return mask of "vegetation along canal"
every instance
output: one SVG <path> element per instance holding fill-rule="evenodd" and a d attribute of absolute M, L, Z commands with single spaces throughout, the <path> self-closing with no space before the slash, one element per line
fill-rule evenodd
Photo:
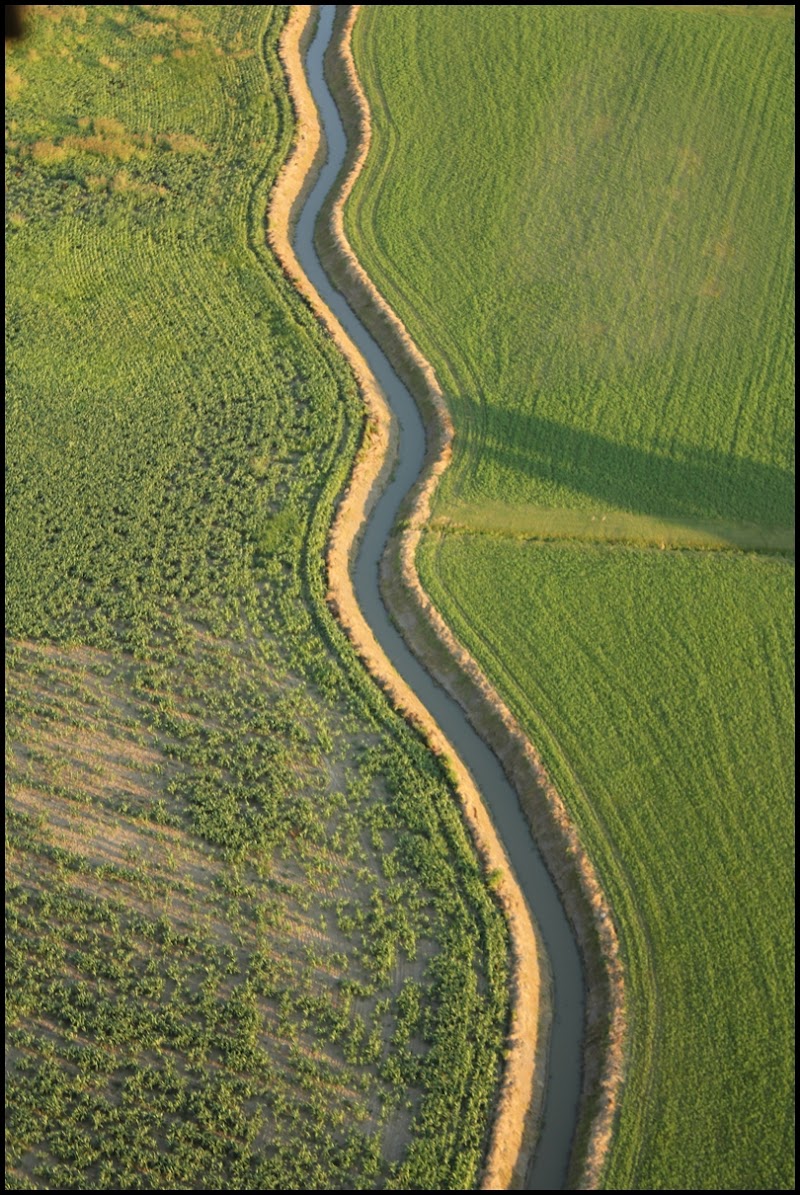
<path fill-rule="evenodd" d="M 358 600 L 374 634 L 396 668 L 428 708 L 471 771 L 487 803 L 540 930 L 548 953 L 552 972 L 554 1013 L 542 1130 L 539 1145 L 527 1177 L 527 1189 L 559 1189 L 564 1185 L 575 1127 L 580 1089 L 584 1009 L 583 976 L 578 948 L 552 882 L 532 838 L 514 792 L 495 757 L 471 727 L 459 706 L 439 687 L 411 653 L 390 620 L 378 590 L 378 565 L 400 504 L 422 469 L 425 444 L 423 424 L 413 399 L 374 340 L 329 281 L 314 250 L 313 231 L 322 203 L 335 181 L 345 155 L 345 133 L 323 75 L 323 55 L 331 37 L 335 6 L 321 6 L 320 22 L 306 61 L 309 84 L 319 109 L 328 144 L 328 159 L 303 208 L 295 233 L 295 251 L 309 279 L 360 348 L 384 390 L 400 426 L 399 460 L 391 480 L 372 512 L 356 561 L 354 581 Z"/>

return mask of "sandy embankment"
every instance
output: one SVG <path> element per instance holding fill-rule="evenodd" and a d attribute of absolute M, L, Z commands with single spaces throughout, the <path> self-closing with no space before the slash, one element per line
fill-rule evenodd
<path fill-rule="evenodd" d="M 531 1143 L 529 1131 L 524 1149 L 523 1137 L 535 1087 L 540 1098 L 543 1083 L 543 1066 L 536 1066 L 538 1046 L 541 1050 L 540 1015 L 545 1004 L 540 993 L 540 950 L 525 902 L 511 874 L 506 856 L 471 777 L 430 715 L 392 666 L 363 617 L 355 596 L 350 569 L 361 529 L 393 466 L 397 428 L 386 401 L 364 358 L 305 277 L 291 245 L 291 228 L 325 155 L 315 108 L 303 73 L 303 51 L 311 32 L 314 6 L 295 6 L 282 36 L 280 49 L 298 119 L 298 134 L 294 152 L 278 180 L 271 199 L 268 219 L 269 241 L 289 276 L 310 302 L 353 367 L 369 413 L 364 443 L 332 529 L 328 555 L 329 601 L 368 668 L 401 711 L 422 731 L 433 750 L 449 760 L 468 822 L 487 871 L 501 868 L 503 876 L 498 892 L 509 925 L 513 947 L 514 984 L 512 1021 L 500 1108 L 495 1121 L 483 1185 L 485 1189 L 509 1189 L 516 1164 L 526 1162 Z"/>
<path fill-rule="evenodd" d="M 467 651 L 459 644 L 421 586 L 414 559 L 436 486 L 451 457 L 454 427 L 434 371 L 356 259 L 344 233 L 343 207 L 367 154 L 371 135 L 369 108 L 351 56 L 351 32 L 360 6 L 350 6 L 341 21 L 329 77 L 354 145 L 347 179 L 331 211 L 329 235 L 319 237 L 326 266 L 414 394 L 426 421 L 428 449 L 421 479 L 409 496 L 402 532 L 394 539 L 384 560 L 383 595 L 409 643 L 447 690 L 459 701 L 476 729 L 496 752 L 519 797 L 580 941 L 588 982 L 588 1031 L 578 1140 L 573 1162 L 573 1184 L 580 1189 L 596 1189 L 607 1156 L 623 1083 L 626 1028 L 625 988 L 618 937 L 605 894 L 562 801 L 549 778 L 539 756 L 510 711 Z M 498 1163 L 507 1174 L 509 1159 L 499 1142 L 483 1184 L 494 1187 L 501 1172 L 491 1167 Z M 506 1089 L 497 1122 L 500 1127 L 507 1107 L 519 1100 L 519 1089 Z M 517 1004 L 526 979 L 517 972 Z M 524 1172 L 520 1164 L 515 1168 L 517 1181 Z M 533 1137 L 529 1118 L 527 1141 Z"/>
<path fill-rule="evenodd" d="M 619 1094 L 624 1023 L 624 998 L 616 934 L 599 884 L 535 751 L 471 657 L 461 648 L 422 590 L 413 560 L 435 487 L 450 458 L 453 429 L 435 374 L 361 268 L 344 236 L 342 209 L 366 157 L 370 138 L 369 113 L 350 53 L 350 34 L 359 6 L 341 9 L 337 53 L 332 73 L 351 138 L 345 181 L 328 213 L 329 228 L 320 241 L 325 264 L 383 346 L 419 402 L 428 427 L 428 450 L 423 474 L 410 499 L 406 525 L 386 563 L 384 585 L 386 599 L 410 643 L 464 707 L 471 721 L 497 752 L 520 797 L 579 934 L 591 979 L 590 1046 L 586 1069 L 581 1157 L 587 1159 L 578 1180 L 584 1189 L 595 1187 L 606 1153 Z M 325 154 L 319 126 L 301 61 L 315 6 L 295 6 L 282 38 L 281 52 L 298 118 L 299 132 L 295 149 L 276 186 L 269 210 L 269 240 L 288 274 L 313 305 L 353 367 L 368 410 L 368 430 L 331 535 L 328 558 L 330 602 L 367 666 L 405 715 L 420 728 L 433 749 L 450 759 L 465 814 L 487 869 L 503 868 L 500 894 L 513 942 L 513 1016 L 504 1081 L 482 1187 L 490 1190 L 521 1186 L 534 1143 L 544 1084 L 546 1029 L 550 1014 L 543 958 L 521 893 L 512 878 L 504 852 L 470 776 L 426 710 L 395 671 L 363 617 L 355 597 L 349 568 L 364 522 L 391 469 L 396 437 L 393 417 L 363 357 L 304 276 L 290 243 L 291 227 Z"/>

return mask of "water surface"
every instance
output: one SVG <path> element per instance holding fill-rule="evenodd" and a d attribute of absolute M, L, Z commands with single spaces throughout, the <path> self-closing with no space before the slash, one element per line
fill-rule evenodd
<path fill-rule="evenodd" d="M 397 418 L 400 432 L 398 462 L 391 480 L 369 518 L 355 566 L 354 583 L 359 604 L 376 637 L 395 667 L 428 709 L 471 772 L 491 815 L 537 924 L 549 956 L 553 979 L 554 1013 L 542 1130 L 538 1149 L 528 1171 L 526 1187 L 531 1190 L 559 1190 L 564 1186 L 576 1122 L 581 1080 L 584 1009 L 584 982 L 577 944 L 551 878 L 536 847 L 513 790 L 493 753 L 473 730 L 462 711 L 413 656 L 392 623 L 381 598 L 378 583 L 379 563 L 401 502 L 418 477 L 423 464 L 425 436 L 421 418 L 412 397 L 373 338 L 330 282 L 320 263 L 313 244 L 313 229 L 323 202 L 334 183 L 345 154 L 346 141 L 339 114 L 323 76 L 323 55 L 330 41 L 336 6 L 322 5 L 316 34 L 308 52 L 306 65 L 310 88 L 318 107 L 328 143 L 328 159 L 300 215 L 294 240 L 296 254 L 309 279 L 361 350 L 380 383 Z"/>

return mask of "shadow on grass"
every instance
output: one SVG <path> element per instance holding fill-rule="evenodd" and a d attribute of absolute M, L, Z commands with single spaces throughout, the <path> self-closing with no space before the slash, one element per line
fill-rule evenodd
<path fill-rule="evenodd" d="M 484 424 L 482 443 L 483 463 L 502 476 L 514 475 L 513 501 L 541 501 L 541 486 L 532 484 L 530 500 L 520 491 L 525 479 L 557 485 L 587 496 L 601 505 L 668 520 L 716 519 L 785 528 L 794 524 L 794 475 L 780 467 L 677 444 L 668 452 L 649 452 L 610 440 L 593 432 L 573 429 L 537 415 L 516 413 L 503 416 L 494 413 L 490 426 Z"/>

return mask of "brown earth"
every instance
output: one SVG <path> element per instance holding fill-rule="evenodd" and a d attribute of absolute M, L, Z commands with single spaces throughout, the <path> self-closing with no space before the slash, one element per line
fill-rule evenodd
<path fill-rule="evenodd" d="M 78 645 L 61 646 L 14 640 L 5 645 L 16 660 L 5 681 L 12 718 L 6 761 L 6 811 L 35 830 L 35 845 L 7 847 L 6 882 L 32 895 L 67 886 L 79 898 L 114 906 L 124 926 L 137 916 L 152 924 L 167 920 L 173 932 L 201 942 L 182 981 L 192 995 L 198 990 L 200 953 L 206 943 L 228 950 L 232 967 L 224 981 L 231 989 L 247 980 L 249 964 L 258 952 L 279 961 L 286 987 L 338 1002 L 342 979 L 368 984 L 371 975 L 359 955 L 359 938 L 339 924 L 336 907 L 367 907 L 371 897 L 389 887 L 379 860 L 396 844 L 385 830 L 381 847 L 364 840 L 364 854 L 353 855 L 337 843 L 331 822 L 323 844 L 289 840 L 271 852 L 267 869 L 254 855 L 233 872 L 222 848 L 199 836 L 182 795 L 173 793 L 173 781 L 193 775 L 171 732 L 152 727 L 153 706 L 141 680 L 141 668 L 124 655 Z M 260 1043 L 287 1084 L 292 1085 L 292 1048 L 341 1076 L 336 1097 L 364 1101 L 371 1131 L 382 1129 L 383 1158 L 391 1162 L 405 1156 L 424 1093 L 416 1088 L 408 1092 L 409 1106 L 396 1108 L 387 1122 L 379 1093 L 352 1089 L 341 1046 L 319 1038 L 295 1015 L 296 1038 L 279 1032 L 277 996 L 259 997 Z M 175 720 L 201 722 L 209 732 L 225 732 L 212 713 L 197 716 L 191 683 L 225 657 L 225 675 L 250 680 L 275 693 L 285 693 L 293 680 L 263 663 L 255 637 L 221 642 L 198 630 L 181 662 L 173 666 Z M 301 787 L 313 775 L 318 796 L 342 791 L 362 749 L 373 743 L 369 731 L 348 742 L 350 753 L 331 762 L 300 746 L 290 763 Z M 419 933 L 412 953 L 398 950 L 382 994 L 396 998 L 408 979 L 420 983 L 439 946 L 434 939 Z M 67 958 L 60 975 L 63 983 L 89 982 L 76 959 L 84 945 L 67 922 L 61 941 Z M 64 1028 L 33 1009 L 23 1014 L 16 1026 L 64 1043 Z M 353 1013 L 372 1025 L 379 995 L 354 997 Z M 36 1148 L 16 1163 L 13 1175 L 33 1178 L 42 1153 Z M 365 802 L 384 804 L 388 793 L 376 776 Z M 141 969 L 153 960 L 141 942 L 130 964 Z M 118 1089 L 126 1062 L 111 1067 L 109 1082 Z M 7 1055 L 7 1071 L 22 1057 L 15 1046 Z M 429 1047 L 417 1036 L 408 1044 L 420 1055 Z M 220 769 L 216 781 L 222 786 L 234 778 Z M 23 932 L 13 943 L 22 952 L 28 949 Z M 258 1143 L 268 1146 L 268 1129 L 262 1126 Z M 361 1064 L 377 1079 L 378 1063 Z M 175 978 L 158 971 L 168 990 Z M 158 1147 L 170 1149 L 165 1135 Z"/>
<path fill-rule="evenodd" d="M 354 369 L 368 412 L 367 430 L 346 494 L 341 503 L 331 535 L 328 553 L 329 601 L 364 662 L 399 710 L 423 732 L 431 748 L 449 762 L 466 818 L 487 872 L 499 870 L 503 873 L 497 889 L 510 929 L 514 959 L 512 1029 L 509 1035 L 505 1073 L 483 1184 L 485 1189 L 507 1189 L 513 1172 L 523 1155 L 523 1135 L 530 1106 L 541 1103 L 549 1000 L 543 999 L 542 978 L 544 959 L 525 901 L 511 873 L 507 858 L 471 776 L 424 706 L 397 673 L 376 640 L 359 607 L 349 570 L 364 523 L 390 472 L 396 452 L 396 424 L 383 395 L 363 357 L 303 275 L 290 243 L 291 227 L 319 167 L 323 152 L 321 132 L 303 69 L 303 51 L 312 27 L 313 6 L 295 6 L 282 38 L 281 53 L 300 127 L 296 147 L 276 186 L 269 212 L 269 240 L 288 274 L 311 302 Z M 363 161 L 369 143 L 364 139 L 346 168 L 347 177 L 333 210 L 341 229 L 341 208 Z M 351 253 L 347 264 L 358 269 Z"/>
<path fill-rule="evenodd" d="M 438 480 L 450 461 L 454 428 L 435 373 L 361 267 L 344 234 L 343 209 L 368 152 L 371 133 L 369 109 L 354 66 L 349 38 L 360 6 L 341 6 L 327 70 L 350 137 L 350 148 L 336 200 L 328 206 L 318 245 L 326 266 L 414 394 L 426 421 L 428 448 L 422 476 L 409 497 L 402 530 L 392 541 L 383 565 L 383 595 L 409 643 L 440 682 L 459 701 L 476 729 L 495 751 L 516 790 L 579 937 L 587 973 L 588 993 L 587 1041 L 579 1132 L 571 1170 L 578 1189 L 597 1188 L 608 1151 L 624 1075 L 625 995 L 617 932 L 600 882 L 538 754 L 501 698 L 434 608 L 419 581 L 414 558 Z M 311 29 L 314 6 L 295 6 L 283 37 L 282 52 L 300 127 L 296 150 L 279 181 L 270 211 L 270 242 L 294 281 L 312 302 L 356 372 L 369 415 L 367 435 L 332 532 L 328 557 L 330 602 L 368 667 L 406 716 L 423 730 L 432 748 L 451 760 L 466 817 L 487 869 L 503 868 L 502 900 L 510 924 L 514 954 L 514 1029 L 482 1187 L 489 1190 L 524 1186 L 525 1171 L 536 1141 L 545 1079 L 546 1042 L 550 1011 L 545 959 L 502 848 L 472 780 L 435 723 L 393 669 L 358 609 L 349 570 L 362 526 L 390 470 L 397 436 L 385 400 L 361 355 L 304 278 L 289 242 L 290 229 L 321 160 L 321 134 L 303 70 L 302 53 Z"/>

